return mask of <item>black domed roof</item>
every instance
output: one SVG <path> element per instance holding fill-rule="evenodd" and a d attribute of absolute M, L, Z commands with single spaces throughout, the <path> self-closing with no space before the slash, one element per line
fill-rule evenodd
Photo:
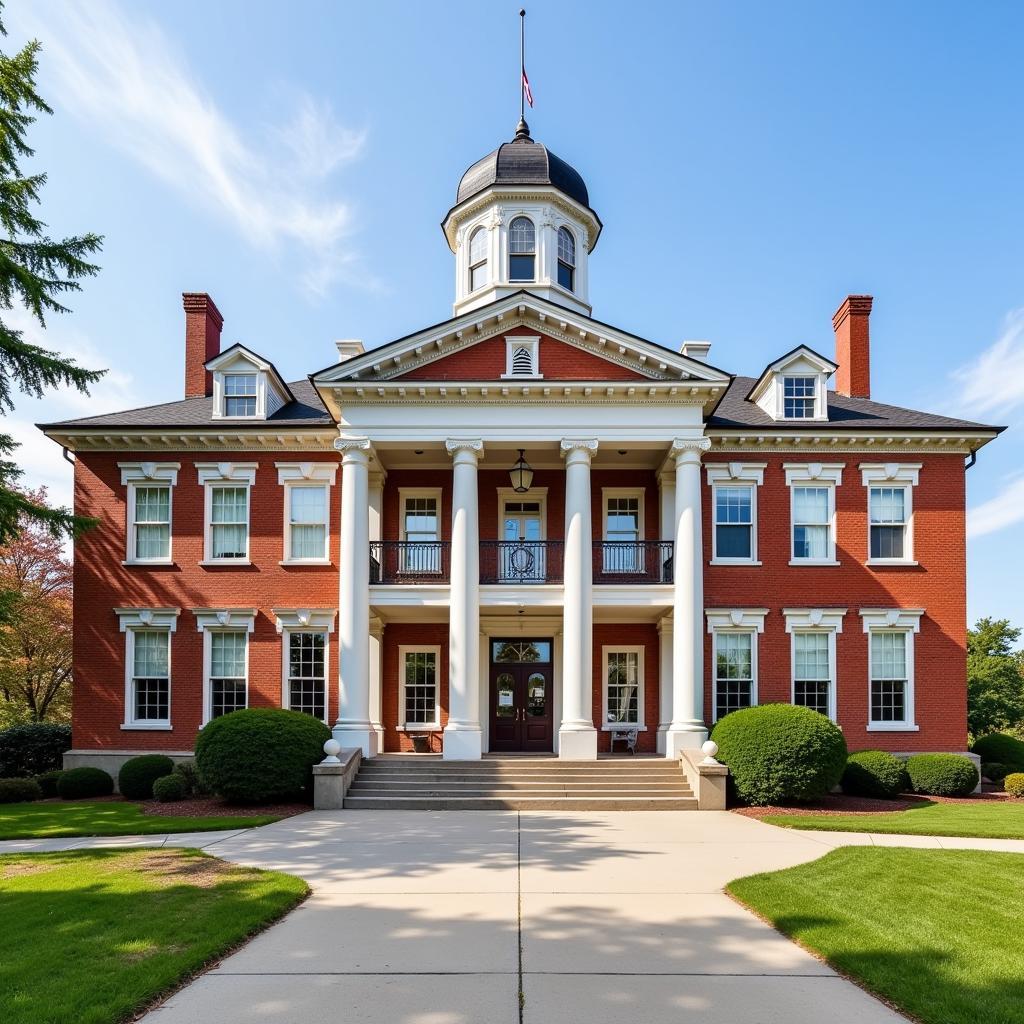
<path fill-rule="evenodd" d="M 504 144 L 474 164 L 464 173 L 458 187 L 456 206 L 492 185 L 547 185 L 557 188 L 570 198 L 586 207 L 590 206 L 587 187 L 580 174 L 571 166 L 530 137 L 528 125 L 521 120 L 513 141 Z"/>

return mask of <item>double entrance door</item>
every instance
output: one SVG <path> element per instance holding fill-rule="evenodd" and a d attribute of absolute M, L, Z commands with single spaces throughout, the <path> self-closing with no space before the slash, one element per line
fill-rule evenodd
<path fill-rule="evenodd" d="M 552 645 L 550 640 L 517 638 L 513 640 L 491 640 L 490 669 L 490 750 L 497 752 L 551 752 L 553 748 L 553 696 Z"/>

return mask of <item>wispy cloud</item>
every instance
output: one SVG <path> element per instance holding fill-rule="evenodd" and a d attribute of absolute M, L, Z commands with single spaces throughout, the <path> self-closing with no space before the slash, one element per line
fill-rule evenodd
<path fill-rule="evenodd" d="M 10 20 L 25 34 L 39 37 L 44 43 L 43 69 L 59 103 L 90 126 L 101 138 L 123 150 L 190 203 L 200 205 L 229 224 L 250 246 L 297 256 L 301 285 L 312 295 L 321 297 L 336 280 L 359 286 L 374 285 L 352 243 L 356 216 L 351 202 L 330 192 L 329 175 L 359 157 L 365 147 L 365 133 L 339 125 L 328 103 L 299 94 L 289 123 L 265 130 L 262 140 L 250 140 L 217 106 L 178 49 L 156 23 L 106 0 L 85 3 L 45 4 L 24 5 L 12 11 Z"/>
<path fill-rule="evenodd" d="M 973 361 L 954 371 L 953 378 L 960 388 L 960 406 L 970 414 L 977 417 L 994 414 L 1005 415 L 1024 405 L 1024 307 L 1013 311 L 1006 316 L 998 338 Z"/>
<path fill-rule="evenodd" d="M 1018 477 L 1009 483 L 994 497 L 970 509 L 968 516 L 967 534 L 970 539 L 993 533 L 1018 523 L 1024 520 L 1024 477 Z"/>

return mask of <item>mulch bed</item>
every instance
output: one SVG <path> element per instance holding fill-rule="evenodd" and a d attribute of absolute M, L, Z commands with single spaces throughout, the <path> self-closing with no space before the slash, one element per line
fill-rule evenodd
<path fill-rule="evenodd" d="M 256 806 L 231 804 L 218 797 L 205 797 L 165 803 L 153 800 L 140 802 L 140 805 L 145 815 L 177 817 L 249 817 L 265 815 L 280 817 L 286 817 L 312 810 L 309 804 L 293 802 L 270 804 L 263 804 Z"/>
<path fill-rule="evenodd" d="M 904 811 L 916 806 L 931 803 L 948 803 L 963 804 L 1001 802 L 1010 799 L 1004 792 L 984 792 L 970 797 L 958 798 L 935 796 L 926 797 L 906 794 L 895 800 L 888 800 L 833 794 L 813 802 L 790 806 L 738 807 L 730 808 L 734 813 L 754 818 L 761 818 L 774 815 L 802 815 L 817 816 L 869 814 Z"/>

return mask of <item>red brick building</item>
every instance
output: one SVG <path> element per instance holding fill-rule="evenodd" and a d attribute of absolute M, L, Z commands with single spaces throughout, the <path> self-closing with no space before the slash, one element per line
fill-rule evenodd
<path fill-rule="evenodd" d="M 100 521 L 75 547 L 74 762 L 107 761 L 148 749 L 187 754 L 205 721 L 244 706 L 287 706 L 324 718 L 344 745 L 373 752 L 421 749 L 470 760 L 487 751 L 525 750 L 586 759 L 608 749 L 614 733 L 636 731 L 637 749 L 668 754 L 699 746 L 717 717 L 753 703 L 792 700 L 837 720 L 852 749 L 963 750 L 965 746 L 965 467 L 999 429 L 871 401 L 868 296 L 847 297 L 833 318 L 834 355 L 801 346 L 772 361 L 755 380 L 712 366 L 706 342 L 667 348 L 596 320 L 589 304 L 587 262 L 602 229 L 580 175 L 536 142 L 522 123 L 515 139 L 468 169 L 442 227 L 457 264 L 454 318 L 366 351 L 361 342 L 339 341 L 336 364 L 287 384 L 266 356 L 239 344 L 221 352 L 221 315 L 207 294 L 185 294 L 185 396 L 162 405 L 43 426 L 49 436 L 75 454 L 75 511 Z"/>

